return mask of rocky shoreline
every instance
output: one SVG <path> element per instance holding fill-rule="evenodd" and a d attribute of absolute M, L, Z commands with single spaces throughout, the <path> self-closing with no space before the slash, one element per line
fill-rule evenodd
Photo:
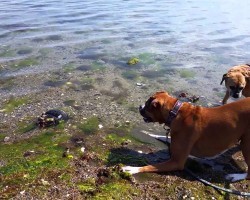
<path fill-rule="evenodd" d="M 165 74 L 162 80 L 151 78 L 145 80 L 142 76 L 136 79 L 132 79 L 122 75 L 125 71 L 112 68 L 101 69 L 69 70 L 64 69 L 41 74 L 20 76 L 12 79 L 9 94 L 5 83 L 1 85 L 4 98 L 0 99 L 1 116 L 0 130 L 1 136 L 0 141 L 2 150 L 12 146 L 18 145 L 17 156 L 12 159 L 21 160 L 25 158 L 29 164 L 35 168 L 35 172 L 26 166 L 16 167 L 15 171 L 7 170 L 17 163 L 2 155 L 5 151 L 1 151 L 1 169 L 5 169 L 3 174 L 1 171 L 1 198 L 28 199 L 33 198 L 44 199 L 48 198 L 59 199 L 110 199 L 216 199 L 220 198 L 241 199 L 240 197 L 220 193 L 213 189 L 205 186 L 182 172 L 178 172 L 166 174 L 151 174 L 135 176 L 132 182 L 125 179 L 115 172 L 110 174 L 98 175 L 98 170 L 106 166 L 113 166 L 120 163 L 139 165 L 158 160 L 162 157 L 147 157 L 147 155 L 157 155 L 164 147 L 154 143 L 148 138 L 143 136 L 143 131 L 150 131 L 154 133 L 165 134 L 163 127 L 153 124 L 147 125 L 143 123 L 138 111 L 138 106 L 143 103 L 150 95 L 159 90 L 166 90 L 176 96 L 184 92 L 193 93 L 198 96 L 201 89 L 197 80 L 192 88 L 186 91 L 185 83 L 197 79 L 185 77 L 179 80 L 178 76 L 183 76 L 177 69 Z M 56 127 L 45 129 L 40 129 L 32 125 L 42 113 L 50 109 L 60 109 L 65 111 L 70 117 L 67 122 Z M 224 187 L 229 184 L 224 182 L 222 176 L 203 166 L 196 163 L 191 165 L 199 175 L 206 173 L 205 178 Z M 208 96 L 201 96 L 196 105 L 212 106 L 211 102 L 219 101 L 220 97 Z M 247 191 L 248 183 L 244 181 L 239 183 L 230 184 L 231 188 Z M 208 73 L 201 69 L 192 69 L 192 73 L 198 74 L 198 79 Z M 45 158 L 50 163 L 56 162 L 65 163 L 67 167 L 56 167 L 52 164 L 43 164 Z M 60 149 L 56 149 L 56 153 L 45 149 L 47 143 L 55 145 Z M 37 137 L 46 143 L 34 145 Z M 40 151 L 47 155 L 39 161 Z M 28 148 L 24 147 L 26 142 L 33 145 Z M 235 160 L 242 162 L 240 154 Z M 117 195 L 116 190 L 122 191 L 121 196 Z M 48 159 L 54 155 L 57 161 Z M 140 73 L 145 74 L 146 69 L 141 69 Z M 63 175 L 67 176 L 67 180 L 61 179 Z M 41 174 L 39 170 L 47 171 Z M 63 154 L 67 150 L 69 154 Z M 192 92 L 197 88 L 196 93 Z M 84 152 L 79 151 L 84 148 Z"/>

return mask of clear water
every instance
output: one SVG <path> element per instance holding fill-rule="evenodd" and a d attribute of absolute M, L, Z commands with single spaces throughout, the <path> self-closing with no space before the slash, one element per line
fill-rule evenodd
<path fill-rule="evenodd" d="M 250 17 L 249 13 L 250 1 L 246 0 L 237 1 L 233 0 L 189 0 L 185 1 L 179 0 L 139 0 L 135 1 L 125 0 L 48 0 L 38 0 L 34 1 L 24 0 L 15 0 L 9 1 L 1 0 L 0 7 L 0 56 L 0 66 L 0 77 L 22 74 L 29 74 L 46 71 L 61 67 L 66 64 L 73 61 L 96 60 L 103 60 L 116 68 L 120 61 L 125 61 L 130 57 L 145 53 L 152 55 L 156 62 L 153 64 L 165 68 L 177 68 L 204 67 L 208 70 L 215 70 L 222 74 L 229 66 L 249 62 L 250 54 Z M 41 61 L 37 64 L 28 68 L 14 69 L 9 64 L 30 57 L 39 57 Z M 43 55 L 48 52 L 44 58 Z"/>

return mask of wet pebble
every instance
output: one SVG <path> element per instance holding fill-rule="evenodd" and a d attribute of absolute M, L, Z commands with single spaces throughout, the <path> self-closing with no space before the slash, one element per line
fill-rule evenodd
<path fill-rule="evenodd" d="M 80 149 L 83 154 L 85 151 L 85 147 L 81 147 L 81 149 Z"/>
<path fill-rule="evenodd" d="M 19 193 L 22 195 L 26 194 L 25 193 L 25 190 L 24 190 Z"/>
<path fill-rule="evenodd" d="M 4 142 L 6 142 L 10 141 L 10 137 L 6 136 L 4 139 Z"/>
<path fill-rule="evenodd" d="M 42 184 L 45 186 L 50 185 L 49 182 L 43 179 L 41 179 Z"/>
<path fill-rule="evenodd" d="M 104 125 L 100 124 L 98 125 L 99 129 L 102 129 L 104 127 L 102 126 Z"/>

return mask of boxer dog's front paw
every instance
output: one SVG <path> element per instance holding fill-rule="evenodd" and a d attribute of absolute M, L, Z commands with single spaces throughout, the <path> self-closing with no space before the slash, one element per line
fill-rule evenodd
<path fill-rule="evenodd" d="M 225 176 L 225 179 L 229 181 L 234 182 L 238 181 L 243 180 L 247 177 L 247 173 L 243 173 L 239 174 L 229 174 Z"/>
<path fill-rule="evenodd" d="M 133 174 L 139 173 L 139 169 L 140 167 L 126 166 L 124 167 L 122 167 L 122 171 L 125 172 L 126 172 L 132 175 Z"/>

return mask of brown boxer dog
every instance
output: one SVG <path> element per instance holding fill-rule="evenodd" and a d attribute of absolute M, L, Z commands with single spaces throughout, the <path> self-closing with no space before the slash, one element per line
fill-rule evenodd
<path fill-rule="evenodd" d="M 250 126 L 250 98 L 246 98 L 235 102 L 220 106 L 211 108 L 196 106 L 186 102 L 182 103 L 177 99 L 172 97 L 166 92 L 157 92 L 146 101 L 145 106 L 140 106 L 140 113 L 143 117 L 145 122 L 157 122 L 161 124 L 165 124 L 171 128 L 170 136 L 171 135 L 170 153 L 171 157 L 168 161 L 156 164 L 138 167 L 127 166 L 123 167 L 123 171 L 133 174 L 143 172 L 166 172 L 176 170 L 182 170 L 189 155 L 197 157 L 211 157 L 216 155 L 231 147 L 240 141 L 240 146 L 245 160 L 248 166 L 248 173 L 240 174 L 231 174 L 226 176 L 227 180 L 236 181 L 243 179 L 250 179 Z"/>
<path fill-rule="evenodd" d="M 246 65 L 240 65 L 232 67 L 227 73 L 222 76 L 222 80 L 220 84 L 222 84 L 224 80 L 225 81 L 225 85 L 227 89 L 226 93 L 222 102 L 224 104 L 226 104 L 230 96 L 234 98 L 238 98 L 242 95 L 246 97 L 250 97 L 250 65 L 248 64 L 244 64 Z"/>

